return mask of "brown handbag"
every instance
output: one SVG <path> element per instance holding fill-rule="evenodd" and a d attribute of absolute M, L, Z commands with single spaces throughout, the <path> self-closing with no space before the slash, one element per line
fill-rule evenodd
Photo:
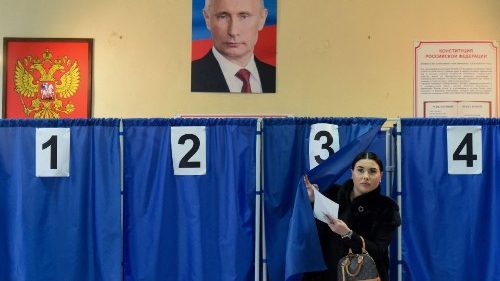
<path fill-rule="evenodd" d="M 364 239 L 360 235 L 362 242 L 362 254 L 354 254 L 350 248 L 349 253 L 340 260 L 337 267 L 337 279 L 340 281 L 381 281 L 376 265 L 373 259 L 368 253 L 365 248 L 365 243 Z"/>

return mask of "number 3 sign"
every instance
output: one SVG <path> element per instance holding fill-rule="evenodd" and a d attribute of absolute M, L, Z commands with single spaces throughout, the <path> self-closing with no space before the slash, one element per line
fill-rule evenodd
<path fill-rule="evenodd" d="M 339 150 L 340 145 L 339 140 L 338 126 L 333 124 L 322 123 L 312 124 L 309 139 L 309 159 L 310 169 L 314 168 L 327 159 L 332 155 Z"/>
<path fill-rule="evenodd" d="M 482 174 L 482 131 L 481 126 L 447 126 L 447 141 L 448 163 L 448 174 Z"/>

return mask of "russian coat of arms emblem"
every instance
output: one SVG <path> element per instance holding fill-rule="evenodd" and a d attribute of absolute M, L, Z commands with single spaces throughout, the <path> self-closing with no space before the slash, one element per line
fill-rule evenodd
<path fill-rule="evenodd" d="M 27 117 L 32 115 L 34 119 L 43 118 L 61 118 L 61 114 L 70 115 L 75 110 L 75 106 L 71 101 L 71 97 L 75 95 L 80 85 L 80 71 L 78 61 L 70 59 L 66 56 L 55 58 L 48 48 L 39 57 L 29 55 L 16 61 L 14 78 L 15 86 L 15 91 L 20 97 L 24 113 Z"/>

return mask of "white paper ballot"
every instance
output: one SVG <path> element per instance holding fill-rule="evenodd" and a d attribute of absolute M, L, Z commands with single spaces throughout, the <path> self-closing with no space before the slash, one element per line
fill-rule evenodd
<path fill-rule="evenodd" d="M 329 219 L 324 215 L 327 214 L 332 218 L 338 218 L 338 215 L 339 205 L 322 194 L 317 190 L 314 188 L 314 217 L 328 224 L 328 223 L 330 223 Z"/>

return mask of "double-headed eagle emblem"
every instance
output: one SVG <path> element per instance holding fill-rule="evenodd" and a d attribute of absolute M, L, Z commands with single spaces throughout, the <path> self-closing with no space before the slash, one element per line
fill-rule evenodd
<path fill-rule="evenodd" d="M 27 56 L 22 60 L 18 60 L 15 67 L 15 91 L 19 94 L 25 115 L 30 117 L 33 113 L 33 118 L 60 118 L 60 113 L 69 114 L 75 110 L 74 104 L 69 100 L 78 90 L 80 83 L 80 71 L 77 61 L 72 61 L 66 56 L 52 60 L 52 53 L 47 49 L 42 55 L 42 59 L 37 57 Z"/>

